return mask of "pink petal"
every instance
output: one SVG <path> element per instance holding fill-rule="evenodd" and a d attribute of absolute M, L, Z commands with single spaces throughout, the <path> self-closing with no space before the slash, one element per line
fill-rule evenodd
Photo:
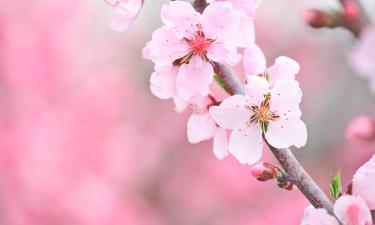
<path fill-rule="evenodd" d="M 225 38 L 228 34 L 230 37 L 230 32 L 234 32 L 239 26 L 240 22 L 240 18 L 239 14 L 235 12 L 233 8 L 231 3 L 226 1 L 227 2 L 214 2 L 208 6 L 207 6 L 202 15 L 200 22 L 202 25 L 203 31 L 206 37 L 212 39 Z"/>
<path fill-rule="evenodd" d="M 271 94 L 270 106 L 271 110 L 275 111 L 281 116 L 287 114 L 286 116 L 300 117 L 299 103 L 301 102 L 302 96 L 302 92 L 297 81 L 293 80 L 278 80 L 272 89 Z"/>
<path fill-rule="evenodd" d="M 242 95 L 234 95 L 229 97 L 222 102 L 219 106 L 214 106 L 210 107 L 209 112 L 212 117 L 219 126 L 228 129 L 233 129 L 241 125 L 245 124 L 247 120 L 249 120 L 251 114 L 248 110 L 244 108 L 245 101 L 245 97 Z"/>
<path fill-rule="evenodd" d="M 176 94 L 173 99 L 173 100 L 175 104 L 175 111 L 178 113 L 180 113 L 184 111 L 190 104 L 189 102 L 181 97 L 177 94 Z"/>
<path fill-rule="evenodd" d="M 208 58 L 215 62 L 226 63 L 230 65 L 234 65 L 240 62 L 241 58 L 241 55 L 237 53 L 237 51 L 236 47 L 229 45 L 226 44 L 220 41 L 214 41 L 209 47 L 207 50 L 207 54 Z"/>
<path fill-rule="evenodd" d="M 196 143 L 200 142 L 204 140 L 207 140 L 213 137 L 216 127 L 216 125 L 208 113 L 204 113 L 206 114 L 192 114 L 189 119 L 187 125 L 187 129 L 188 141 L 193 144 Z"/>
<path fill-rule="evenodd" d="M 245 49 L 243 59 L 243 64 L 246 75 L 254 75 L 263 74 L 266 70 L 266 59 L 263 52 L 259 47 L 259 46 L 255 44 L 250 47 Z"/>
<path fill-rule="evenodd" d="M 111 23 L 111 28 L 116 31 L 121 32 L 125 31 L 137 16 L 142 6 L 142 1 L 140 0 L 134 0 L 126 3 L 121 2 L 116 5 L 113 19 Z"/>
<path fill-rule="evenodd" d="M 368 77 L 373 80 L 373 79 L 375 72 L 375 65 L 373 60 L 375 57 L 375 27 L 369 27 L 362 32 L 359 40 L 353 50 L 351 56 L 350 56 L 353 67 L 361 74 L 358 74 L 363 76 Z"/>
<path fill-rule="evenodd" d="M 183 64 L 180 68 L 177 77 L 177 91 L 180 96 L 185 99 L 189 100 L 193 97 L 198 95 L 204 96 L 208 95 L 209 91 L 209 85 L 212 83 L 214 74 L 213 68 L 211 64 L 202 60 L 199 56 L 193 56 L 189 63 L 190 64 Z"/>
<path fill-rule="evenodd" d="M 156 65 L 160 66 L 171 65 L 173 61 L 184 56 L 189 53 L 188 45 L 179 39 L 176 35 L 172 28 L 169 28 L 165 26 L 154 31 L 152 36 L 152 40 L 148 43 L 143 51 L 145 59 L 151 59 Z"/>
<path fill-rule="evenodd" d="M 171 27 L 173 27 L 176 32 L 180 38 L 187 37 L 187 38 L 192 37 L 197 30 L 200 16 L 202 16 L 197 12 L 196 12 L 190 3 L 183 1 L 173 1 L 163 6 L 161 11 L 161 15 L 163 23 Z"/>
<path fill-rule="evenodd" d="M 286 119 L 281 117 L 281 118 L 277 119 L 274 121 L 270 121 L 268 127 L 268 131 L 264 134 L 267 140 L 273 147 L 280 148 L 286 148 L 292 146 L 301 147 L 305 145 L 307 140 L 307 129 L 304 123 L 301 119 L 297 118 L 290 118 Z"/>
<path fill-rule="evenodd" d="M 226 157 L 229 153 L 229 149 L 228 136 L 226 130 L 222 128 L 217 128 L 214 135 L 213 144 L 213 150 L 216 157 L 221 160 L 222 159 Z"/>
<path fill-rule="evenodd" d="M 263 142 L 262 139 L 262 132 L 259 126 L 255 125 L 250 126 L 244 125 L 246 126 L 240 126 L 232 131 L 229 141 L 229 151 L 240 163 L 245 164 L 245 163 L 250 164 L 256 163 L 260 159 L 262 155 Z"/>
<path fill-rule="evenodd" d="M 354 195 L 358 195 L 359 196 L 364 200 L 365 200 L 370 209 L 375 209 L 375 154 L 372 158 L 361 167 L 359 168 L 353 177 L 353 183 L 352 190 Z"/>
<path fill-rule="evenodd" d="M 339 225 L 338 221 L 332 216 L 328 214 L 326 210 L 321 208 L 317 209 L 310 205 L 311 206 L 306 207 L 304 214 L 303 221 L 302 219 L 301 225 Z"/>
<path fill-rule="evenodd" d="M 264 95 L 270 92 L 270 86 L 266 79 L 262 77 L 254 76 L 249 76 L 247 77 L 246 90 L 246 101 L 248 105 L 255 106 L 259 106 L 264 99 Z"/>
<path fill-rule="evenodd" d="M 155 68 L 155 72 L 151 75 L 150 82 L 150 88 L 152 93 L 156 96 L 162 99 L 166 99 L 173 98 L 176 92 L 176 85 L 177 67 L 170 66 L 166 66 L 168 67 Z"/>
<path fill-rule="evenodd" d="M 283 80 L 287 79 L 288 80 L 292 80 L 294 79 L 296 74 L 299 72 L 300 68 L 299 64 L 294 60 L 290 58 L 283 56 L 281 56 L 277 58 L 276 57 L 275 64 L 268 69 L 268 72 L 270 76 L 271 81 Z"/>
<path fill-rule="evenodd" d="M 250 46 L 254 44 L 255 40 L 255 34 L 254 21 L 250 18 L 245 16 L 241 16 L 240 22 L 238 27 L 236 31 L 232 32 L 231 32 L 227 35 L 228 41 L 238 47 L 242 47 L 245 48 Z"/>
<path fill-rule="evenodd" d="M 348 225 L 369 225 L 373 224 L 372 221 L 371 213 L 369 209 L 364 200 L 357 196 L 344 195 L 337 199 L 334 205 L 334 212 L 337 217 L 343 224 Z"/>

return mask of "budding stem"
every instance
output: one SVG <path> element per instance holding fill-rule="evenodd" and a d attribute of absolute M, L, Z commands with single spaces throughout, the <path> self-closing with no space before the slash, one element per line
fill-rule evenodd
<path fill-rule="evenodd" d="M 272 152 L 288 175 L 288 177 L 293 184 L 297 186 L 300 191 L 301 191 L 314 207 L 319 208 L 325 208 L 329 213 L 333 214 L 333 204 L 332 202 L 319 187 L 307 173 L 295 157 L 289 148 L 281 149 L 277 149 L 272 146 L 263 138 L 269 147 Z M 230 69 L 223 65 L 219 63 L 214 63 L 214 69 L 215 73 L 219 76 L 227 88 L 230 94 L 245 94 L 245 90 L 244 87 L 238 78 Z M 206 0 L 196 0 L 192 2 L 194 7 L 197 11 L 202 12 L 207 5 Z M 189 0 L 184 0 L 189 2 Z"/>

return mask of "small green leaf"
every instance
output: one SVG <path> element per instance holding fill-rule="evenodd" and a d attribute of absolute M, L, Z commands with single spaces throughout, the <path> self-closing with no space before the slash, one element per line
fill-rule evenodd
<path fill-rule="evenodd" d="M 215 74 L 214 77 L 215 81 L 229 94 L 231 94 L 231 93 L 223 81 L 219 76 Z"/>
<path fill-rule="evenodd" d="M 337 199 L 341 193 L 342 189 L 341 184 L 341 170 L 337 171 L 336 175 L 332 178 L 330 187 L 331 191 L 331 195 L 333 199 Z"/>
<path fill-rule="evenodd" d="M 270 76 L 268 72 L 265 72 L 265 78 L 269 83 L 270 79 Z"/>

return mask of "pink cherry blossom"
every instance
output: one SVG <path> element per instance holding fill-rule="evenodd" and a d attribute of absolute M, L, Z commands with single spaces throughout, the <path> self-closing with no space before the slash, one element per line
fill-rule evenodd
<path fill-rule="evenodd" d="M 369 27 L 361 32 L 361 36 L 357 44 L 354 48 L 350 56 L 353 68 L 357 71 L 360 76 L 368 79 L 370 84 L 370 89 L 375 93 L 375 65 L 373 60 L 375 57 L 375 27 Z"/>
<path fill-rule="evenodd" d="M 236 41 L 237 44 L 242 47 L 249 47 L 254 42 L 255 38 L 254 26 L 254 22 L 256 11 L 261 1 L 259 0 L 210 0 L 206 2 L 210 2 L 208 3 L 217 2 L 226 2 L 224 1 L 230 2 L 233 4 L 233 8 L 240 14 L 241 20 L 240 25 L 241 35 L 236 34 L 238 33 L 233 33 L 233 37 Z"/>
<path fill-rule="evenodd" d="M 350 140 L 359 140 L 370 141 L 375 140 L 375 121 L 371 118 L 367 116 L 361 115 L 362 116 L 358 116 L 351 121 L 350 122 L 346 129 L 346 138 Z"/>
<path fill-rule="evenodd" d="M 143 4 L 143 0 L 106 0 L 108 3 L 114 7 L 114 16 L 111 23 L 111 28 L 116 31 L 121 32 L 122 32 L 128 29 L 128 28 L 135 19 L 139 13 L 140 10 Z"/>
<path fill-rule="evenodd" d="M 360 196 L 361 198 L 365 200 L 370 209 L 375 209 L 375 154 L 370 160 L 357 170 L 357 171 L 353 177 L 353 181 L 352 190 L 353 194 L 356 195 Z"/>
<path fill-rule="evenodd" d="M 319 208 L 317 209 L 310 205 L 311 206 L 306 207 L 304 214 L 303 221 L 302 219 L 301 225 L 339 225 L 338 220 L 337 222 L 336 218 L 329 214 L 327 212 L 325 209 Z"/>
<path fill-rule="evenodd" d="M 246 75 L 260 75 L 269 77 L 272 84 L 275 80 L 284 79 L 295 79 L 295 75 L 299 72 L 300 68 L 299 64 L 294 60 L 285 56 L 281 56 L 276 58 L 275 63 L 267 69 L 266 59 L 262 50 L 254 43 L 252 46 L 245 49 L 243 59 L 243 64 Z"/>
<path fill-rule="evenodd" d="M 214 2 L 227 1 L 232 3 L 234 8 L 243 14 L 250 18 L 254 19 L 255 17 L 256 11 L 259 6 L 261 2 L 261 0 L 208 0 L 207 2 L 211 3 Z"/>
<path fill-rule="evenodd" d="M 336 218 L 331 215 L 329 215 L 325 209 L 316 209 L 312 206 L 308 206 L 305 210 L 304 217 L 300 225 L 337 225 L 340 223 L 336 220 L 338 219 L 342 225 L 369 225 L 373 224 L 370 210 L 363 199 L 357 196 L 345 195 L 337 199 L 334 205 L 334 213 Z"/>
<path fill-rule="evenodd" d="M 363 199 L 359 197 L 355 196 L 344 195 L 337 199 L 334 205 L 334 212 L 338 219 L 345 225 L 373 225 L 372 220 L 371 213 L 368 207 Z"/>
<path fill-rule="evenodd" d="M 146 46 L 143 51 L 144 57 L 150 59 L 159 67 L 170 66 L 175 65 L 179 66 L 176 77 L 176 93 L 183 99 L 188 101 L 195 96 L 203 96 L 207 95 L 209 90 L 208 86 L 212 83 L 214 74 L 213 69 L 212 62 L 218 62 L 233 65 L 239 62 L 241 55 L 237 53 L 237 46 L 232 38 L 233 34 L 238 30 L 240 22 L 240 17 L 233 8 L 230 2 L 211 3 L 202 14 L 195 11 L 191 4 L 183 1 L 173 1 L 168 4 L 163 6 L 161 15 L 164 26 L 156 30 L 152 35 L 152 39 Z"/>
<path fill-rule="evenodd" d="M 232 130 L 229 140 L 229 152 L 242 163 L 252 164 L 259 160 L 262 154 L 263 143 L 262 138 L 263 133 L 268 142 L 273 146 L 279 148 L 285 148 L 293 145 L 300 147 L 306 145 L 307 135 L 307 130 L 304 122 L 300 119 L 301 113 L 299 106 L 302 96 L 298 82 L 293 80 L 278 80 L 272 88 L 264 77 L 250 76 L 246 87 L 246 95 L 234 95 L 226 99 L 218 106 L 212 106 L 209 111 L 212 117 L 219 126 L 226 129 Z"/>
<path fill-rule="evenodd" d="M 190 105 L 193 111 L 191 115 L 188 120 L 187 127 L 187 131 L 188 141 L 193 144 L 196 143 L 213 138 L 213 150 L 215 155 L 218 159 L 222 159 L 229 154 L 228 147 L 228 138 L 226 130 L 217 126 L 215 122 L 212 118 L 208 111 L 209 104 L 212 104 L 212 100 L 208 97 L 198 97 L 194 99 L 194 103 Z"/>

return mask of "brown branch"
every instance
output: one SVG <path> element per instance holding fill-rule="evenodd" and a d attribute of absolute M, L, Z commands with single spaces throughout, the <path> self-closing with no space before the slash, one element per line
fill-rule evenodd
<path fill-rule="evenodd" d="M 281 149 L 275 148 L 272 146 L 264 139 L 270 149 L 280 164 L 287 173 L 290 181 L 297 186 L 297 187 L 304 195 L 310 202 L 314 207 L 319 208 L 324 208 L 331 214 L 333 214 L 333 204 L 331 201 L 308 174 L 301 165 L 293 154 L 289 148 Z"/>
<path fill-rule="evenodd" d="M 288 148 L 284 149 L 279 149 L 275 148 L 268 144 L 265 140 L 270 149 L 288 175 L 288 177 L 298 188 L 305 196 L 311 203 L 314 207 L 321 208 L 325 208 L 329 213 L 333 214 L 333 204 L 307 173 L 300 164 L 293 154 Z M 227 87 L 231 94 L 244 94 L 245 92 L 244 87 L 236 75 L 232 73 L 230 69 L 223 65 L 219 63 L 213 63 L 215 72 L 221 79 Z M 197 11 L 202 12 L 207 5 L 206 0 L 194 0 L 193 5 Z"/>
<path fill-rule="evenodd" d="M 313 180 L 304 169 L 295 157 L 289 148 L 281 149 L 275 148 L 268 143 L 264 137 L 265 141 L 274 155 L 288 175 L 288 179 L 299 189 L 315 208 L 325 208 L 329 213 L 333 214 L 333 204 L 330 200 Z M 215 72 L 222 80 L 226 85 L 231 93 L 232 94 L 244 94 L 245 92 L 244 87 L 237 77 L 238 76 L 234 75 L 230 69 L 223 65 L 216 62 L 214 68 Z"/>

